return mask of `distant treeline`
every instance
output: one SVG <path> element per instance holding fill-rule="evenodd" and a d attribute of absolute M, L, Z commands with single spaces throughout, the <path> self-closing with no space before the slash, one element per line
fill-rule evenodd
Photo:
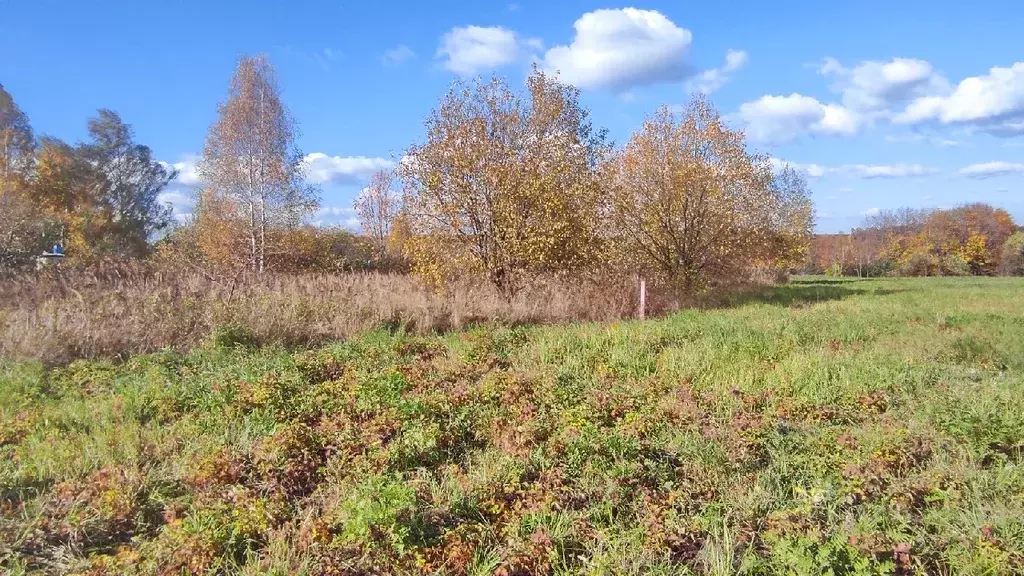
<path fill-rule="evenodd" d="M 862 226 L 854 229 L 848 234 L 823 234 L 814 236 L 803 271 L 807 273 L 858 276 L 913 276 L 1024 275 L 1024 234 L 1008 212 L 982 203 L 973 203 L 950 209 L 918 210 L 908 208 L 880 212 L 867 218 Z"/>

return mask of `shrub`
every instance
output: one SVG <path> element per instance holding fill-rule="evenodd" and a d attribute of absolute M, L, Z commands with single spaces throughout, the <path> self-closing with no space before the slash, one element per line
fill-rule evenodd
<path fill-rule="evenodd" d="M 905 258 L 898 269 L 899 276 L 935 276 L 939 268 L 938 258 L 934 255 L 926 252 L 914 252 Z"/>
<path fill-rule="evenodd" d="M 1016 276 L 1020 276 L 1024 275 L 1024 232 L 1016 232 L 1006 240 L 1002 248 L 1000 272 L 1004 275 Z"/>
<path fill-rule="evenodd" d="M 939 260 L 939 267 L 942 275 L 951 276 L 967 276 L 972 275 L 972 267 L 960 254 L 949 254 L 942 256 Z"/>

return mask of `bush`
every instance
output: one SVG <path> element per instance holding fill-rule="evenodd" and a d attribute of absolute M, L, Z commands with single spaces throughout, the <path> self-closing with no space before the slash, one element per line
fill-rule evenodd
<path fill-rule="evenodd" d="M 898 275 L 903 276 L 933 276 L 937 274 L 939 267 L 939 263 L 938 259 L 935 255 L 924 252 L 915 252 L 908 256 L 899 267 L 898 271 Z"/>
<path fill-rule="evenodd" d="M 1017 232 L 1009 237 L 1002 247 L 1000 272 L 1004 275 L 1013 276 L 1024 276 L 1024 232 Z"/>
<path fill-rule="evenodd" d="M 939 262 L 941 274 L 947 276 L 967 276 L 972 275 L 972 269 L 969 263 L 963 257 L 958 254 L 949 254 L 941 257 Z"/>

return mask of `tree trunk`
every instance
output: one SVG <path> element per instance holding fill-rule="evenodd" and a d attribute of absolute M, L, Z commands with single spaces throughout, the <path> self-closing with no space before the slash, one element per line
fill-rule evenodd
<path fill-rule="evenodd" d="M 257 271 L 257 250 L 256 225 L 255 204 L 250 200 L 249 204 L 250 220 L 249 226 L 250 246 L 250 254 L 249 261 L 250 267 L 254 272 Z"/>
<path fill-rule="evenodd" d="M 646 302 L 647 296 L 646 281 L 643 276 L 639 276 L 639 319 L 645 319 L 646 315 Z"/>
<path fill-rule="evenodd" d="M 259 264 L 258 271 L 261 275 L 265 269 L 266 235 L 267 216 L 266 215 L 266 202 L 264 198 L 261 198 L 260 203 L 260 229 Z"/>

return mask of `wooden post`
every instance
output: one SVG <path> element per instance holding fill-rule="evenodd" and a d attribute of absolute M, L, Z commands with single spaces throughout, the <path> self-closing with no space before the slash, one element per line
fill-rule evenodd
<path fill-rule="evenodd" d="M 639 278 L 639 305 L 638 314 L 640 319 L 644 319 L 646 311 L 646 281 L 641 275 Z"/>

